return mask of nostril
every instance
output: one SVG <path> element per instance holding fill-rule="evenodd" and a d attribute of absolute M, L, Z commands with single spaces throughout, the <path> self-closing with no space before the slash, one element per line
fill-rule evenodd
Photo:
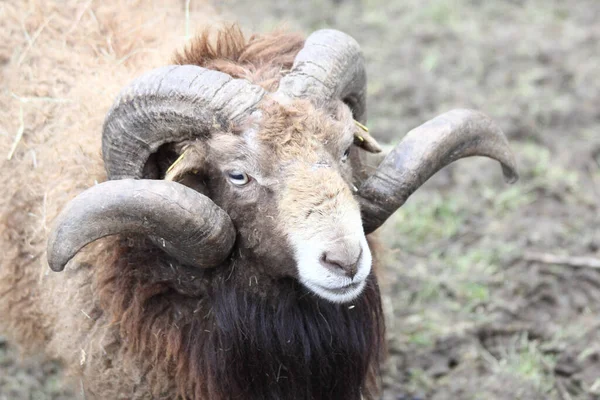
<path fill-rule="evenodd" d="M 325 252 L 321 257 L 321 263 L 325 265 L 327 268 L 332 269 L 343 269 L 343 268 L 342 264 L 333 257 L 332 257 L 330 253 Z"/>
<path fill-rule="evenodd" d="M 351 278 L 355 276 L 357 272 L 359 262 L 362 254 L 362 249 L 357 258 L 350 259 L 349 257 L 341 257 L 331 252 L 324 252 L 321 257 L 321 263 L 324 267 L 333 272 L 337 274 L 343 274 Z"/>

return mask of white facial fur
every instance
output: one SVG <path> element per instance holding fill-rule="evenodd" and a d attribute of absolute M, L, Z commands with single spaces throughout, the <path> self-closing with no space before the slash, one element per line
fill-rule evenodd
<path fill-rule="evenodd" d="M 366 284 L 366 280 L 371 271 L 372 257 L 366 238 L 364 234 L 360 217 L 360 213 L 356 212 L 343 221 L 343 228 L 333 232 L 325 229 L 315 233 L 311 238 L 305 238 L 298 234 L 290 236 L 290 240 L 294 248 L 300 282 L 306 287 L 319 296 L 334 303 L 349 303 L 361 294 Z M 355 276 L 351 278 L 342 273 L 342 271 L 337 272 L 327 268 L 321 264 L 320 260 L 323 253 L 340 244 L 343 240 L 345 244 L 362 248 L 362 253 Z"/>

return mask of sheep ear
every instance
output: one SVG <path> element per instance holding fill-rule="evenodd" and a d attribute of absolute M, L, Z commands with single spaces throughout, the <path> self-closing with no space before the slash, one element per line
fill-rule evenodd
<path fill-rule="evenodd" d="M 172 165 L 167 169 L 165 176 L 165 180 L 170 181 L 179 181 L 184 178 L 185 175 L 190 174 L 201 174 L 205 164 L 206 156 L 206 152 L 202 145 L 193 144 L 186 147 L 182 153 Z"/>
<path fill-rule="evenodd" d="M 368 152 L 373 153 L 381 153 L 382 149 L 375 139 L 371 136 L 367 127 L 361 123 L 355 120 L 355 123 L 358 128 L 354 134 L 354 144 Z"/>

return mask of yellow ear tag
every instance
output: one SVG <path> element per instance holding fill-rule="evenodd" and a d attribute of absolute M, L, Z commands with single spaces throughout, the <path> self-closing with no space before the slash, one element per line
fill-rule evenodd
<path fill-rule="evenodd" d="M 369 131 L 369 129 L 364 125 L 358 121 L 354 120 L 354 122 L 359 128 L 363 130 L 363 131 L 368 133 Z"/>

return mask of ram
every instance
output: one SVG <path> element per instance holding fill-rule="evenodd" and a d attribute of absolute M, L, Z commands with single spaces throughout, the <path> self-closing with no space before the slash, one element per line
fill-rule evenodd
<path fill-rule="evenodd" d="M 499 161 L 509 182 L 516 179 L 515 163 L 504 135 L 487 116 L 472 110 L 452 110 L 413 130 L 370 172 L 364 163 L 365 153 L 381 150 L 366 128 L 366 73 L 358 42 L 336 30 L 320 30 L 307 37 L 278 33 L 243 38 L 236 27 L 221 31 L 216 41 L 203 34 L 175 58 L 175 64 L 146 72 L 122 90 L 106 117 L 102 134 L 102 156 L 106 172 L 105 181 L 85 190 L 67 204 L 53 223 L 46 252 L 40 243 L 26 256 L 9 252 L 26 239 L 13 228 L 8 208 L 0 221 L 7 254 L 13 254 L 0 270 L 0 312 L 8 318 L 7 335 L 27 349 L 43 349 L 49 356 L 61 359 L 81 385 L 87 398 L 108 399 L 374 399 L 379 392 L 379 365 L 384 352 L 384 325 L 377 279 L 374 271 L 375 247 L 371 235 L 415 190 L 441 168 L 461 157 L 483 155 Z M 44 254 L 51 269 L 62 273 L 39 274 L 46 266 Z"/>

